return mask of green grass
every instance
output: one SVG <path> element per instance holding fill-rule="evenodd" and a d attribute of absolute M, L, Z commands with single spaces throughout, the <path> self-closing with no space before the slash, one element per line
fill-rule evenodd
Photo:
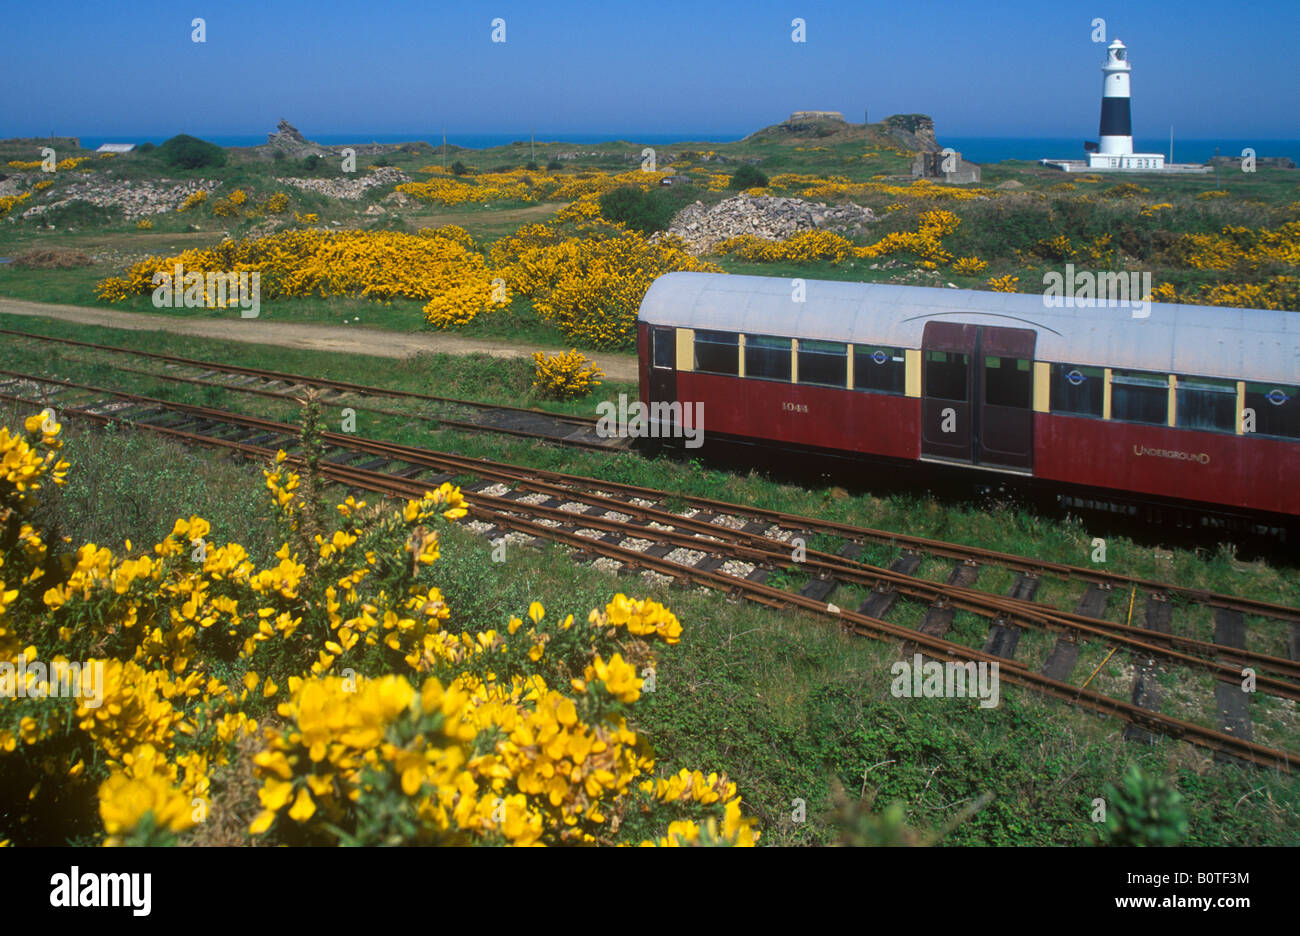
<path fill-rule="evenodd" d="M 196 341 L 190 337 L 159 332 L 134 332 L 20 316 L 0 315 L 0 327 L 38 334 L 216 362 L 340 380 L 445 397 L 516 406 L 533 406 L 554 412 L 595 417 L 595 404 L 602 399 L 617 401 L 620 392 L 635 398 L 638 391 L 634 383 L 605 380 L 590 399 L 560 402 L 541 398 L 532 388 L 533 362 L 526 358 L 499 358 L 486 355 L 419 354 L 395 359 L 234 342 Z M 30 372 L 33 362 L 39 360 L 46 371 L 83 382 L 115 387 L 131 385 L 143 393 L 186 402 L 199 402 L 183 395 L 211 392 L 118 372 L 120 365 L 142 368 L 159 366 L 130 356 L 6 337 L 0 341 L 0 360 L 7 369 Z M 203 400 L 204 404 L 236 407 L 239 401 L 228 391 L 220 391 L 221 397 Z M 378 401 L 376 405 L 393 408 L 393 401 Z M 292 415 L 286 408 L 279 415 Z"/>
<path fill-rule="evenodd" d="M 497 627 L 537 599 L 552 613 L 582 616 L 621 591 L 667 602 L 684 624 L 682 643 L 659 651 L 655 690 L 635 706 L 633 727 L 652 741 L 661 772 L 687 768 L 724 772 L 738 783 L 746 808 L 760 819 L 766 844 L 824 843 L 840 838 L 846 820 L 831 814 L 836 789 L 843 789 L 849 815 L 866 824 L 879 823 L 879 811 L 897 802 L 909 827 L 936 837 L 978 798 L 992 797 L 985 807 L 947 831 L 944 844 L 1087 845 L 1093 836 L 1092 800 L 1132 762 L 1174 781 L 1186 800 L 1190 823 L 1189 843 L 1201 845 L 1296 844 L 1300 839 L 1300 781 L 1262 771 L 1218 765 L 1188 746 L 1167 740 L 1149 748 L 1119 741 L 1118 725 L 1004 686 L 999 707 L 985 710 L 970 701 L 893 698 L 890 666 L 898 657 L 898 645 L 851 637 L 803 612 L 776 613 L 695 589 L 667 589 L 571 563 L 556 547 L 510 549 L 503 564 L 491 562 L 491 545 L 465 530 L 448 531 L 435 573 L 458 625 L 468 628 Z M 199 514 L 212 522 L 214 543 L 233 535 L 259 557 L 270 548 L 269 524 L 258 518 L 257 502 L 265 493 L 254 468 L 124 433 L 85 433 L 73 427 L 65 451 L 73 466 L 69 488 L 51 507 L 64 530 L 77 541 L 94 537 L 109 545 L 131 535 L 138 547 L 171 528 L 170 518 Z M 806 802 L 807 820 L 796 824 L 791 818 L 796 798 Z M 112 475 L 121 480 L 102 484 L 92 479 Z"/>

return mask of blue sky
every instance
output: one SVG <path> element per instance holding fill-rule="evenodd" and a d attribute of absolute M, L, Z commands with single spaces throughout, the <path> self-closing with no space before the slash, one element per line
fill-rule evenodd
<path fill-rule="evenodd" d="M 742 135 L 801 109 L 835 109 L 860 122 L 865 107 L 874 121 L 892 113 L 921 112 L 933 115 L 941 135 L 1096 137 L 1104 46 L 1090 41 L 1093 17 L 1106 18 L 1108 38 L 1121 37 L 1131 49 L 1135 134 L 1159 137 L 1173 124 L 1179 137 L 1300 138 L 1299 2 L 1264 0 L 1238 5 L 1202 0 L 1128 3 L 1012 2 L 994 4 L 929 0 L 830 2 L 756 0 L 619 2 L 443 2 L 297 0 L 15 3 L 5 9 L 5 54 L 0 63 L 0 136 L 50 134 L 91 136 L 261 134 L 286 117 L 308 136 L 349 132 L 433 137 L 445 126 L 450 133 L 555 133 L 675 133 L 716 138 Z M 206 18 L 207 43 L 192 43 L 190 21 Z M 806 20 L 807 43 L 791 42 L 791 19 Z M 494 16 L 506 20 L 506 43 L 489 41 Z"/>

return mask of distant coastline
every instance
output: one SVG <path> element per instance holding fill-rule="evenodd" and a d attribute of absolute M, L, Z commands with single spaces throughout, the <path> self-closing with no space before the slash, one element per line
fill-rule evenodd
<path fill-rule="evenodd" d="M 938 134 L 938 142 L 959 151 L 968 161 L 985 164 L 1011 159 L 1033 161 L 1042 158 L 1082 158 L 1084 134 L 1077 138 L 957 136 Z M 1300 139 L 1181 139 L 1174 137 L 1174 161 L 1204 163 L 1214 156 L 1216 146 L 1222 156 L 1239 156 L 1244 147 L 1254 148 L 1258 157 L 1288 157 L 1300 164 Z M 731 143 L 742 139 L 745 134 L 707 134 L 690 135 L 657 133 L 637 134 L 539 134 L 536 142 L 574 145 L 604 143 L 622 140 L 651 145 L 665 145 L 689 142 Z M 395 143 L 423 140 L 435 146 L 441 144 L 442 134 L 415 134 L 307 133 L 314 142 L 329 146 L 368 142 Z M 516 141 L 529 142 L 526 134 L 447 134 L 449 145 L 475 149 L 482 149 L 506 145 Z M 81 136 L 83 148 L 93 149 L 106 142 L 163 142 L 170 134 L 133 135 L 126 134 L 119 136 Z M 203 138 L 224 147 L 247 147 L 265 144 L 267 134 L 207 135 L 200 133 Z M 1169 153 L 1169 138 L 1135 138 L 1136 151 Z"/>

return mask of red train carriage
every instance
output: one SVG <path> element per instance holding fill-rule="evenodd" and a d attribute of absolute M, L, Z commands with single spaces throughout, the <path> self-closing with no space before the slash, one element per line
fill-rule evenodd
<path fill-rule="evenodd" d="M 655 280 L 641 304 L 638 327 L 642 403 L 704 402 L 704 436 L 818 450 L 901 463 L 921 461 L 984 473 L 1019 476 L 1077 494 L 1131 495 L 1121 501 L 1191 505 L 1288 521 L 1300 515 L 1300 317 L 1290 312 L 1162 304 L 1135 307 L 1051 308 L 1037 295 L 809 280 L 801 286 L 786 278 L 672 272 Z"/>

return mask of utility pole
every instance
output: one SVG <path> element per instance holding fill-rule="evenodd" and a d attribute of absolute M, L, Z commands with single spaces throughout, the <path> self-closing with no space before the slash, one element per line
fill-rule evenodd
<path fill-rule="evenodd" d="M 535 143 L 535 127 L 530 126 L 530 162 L 535 163 L 535 153 L 534 149 Z"/>
<path fill-rule="evenodd" d="M 445 129 L 443 128 L 442 135 L 442 167 L 445 172 L 446 168 L 447 143 Z"/>
<path fill-rule="evenodd" d="M 1216 183 L 1216 190 L 1220 190 L 1219 165 L 1217 157 L 1219 156 L 1219 147 L 1215 146 L 1215 159 L 1214 163 L 1215 167 Z"/>
<path fill-rule="evenodd" d="M 1173 164 L 1174 159 L 1173 154 L 1173 127 L 1171 124 L 1170 133 L 1169 164 Z"/>

